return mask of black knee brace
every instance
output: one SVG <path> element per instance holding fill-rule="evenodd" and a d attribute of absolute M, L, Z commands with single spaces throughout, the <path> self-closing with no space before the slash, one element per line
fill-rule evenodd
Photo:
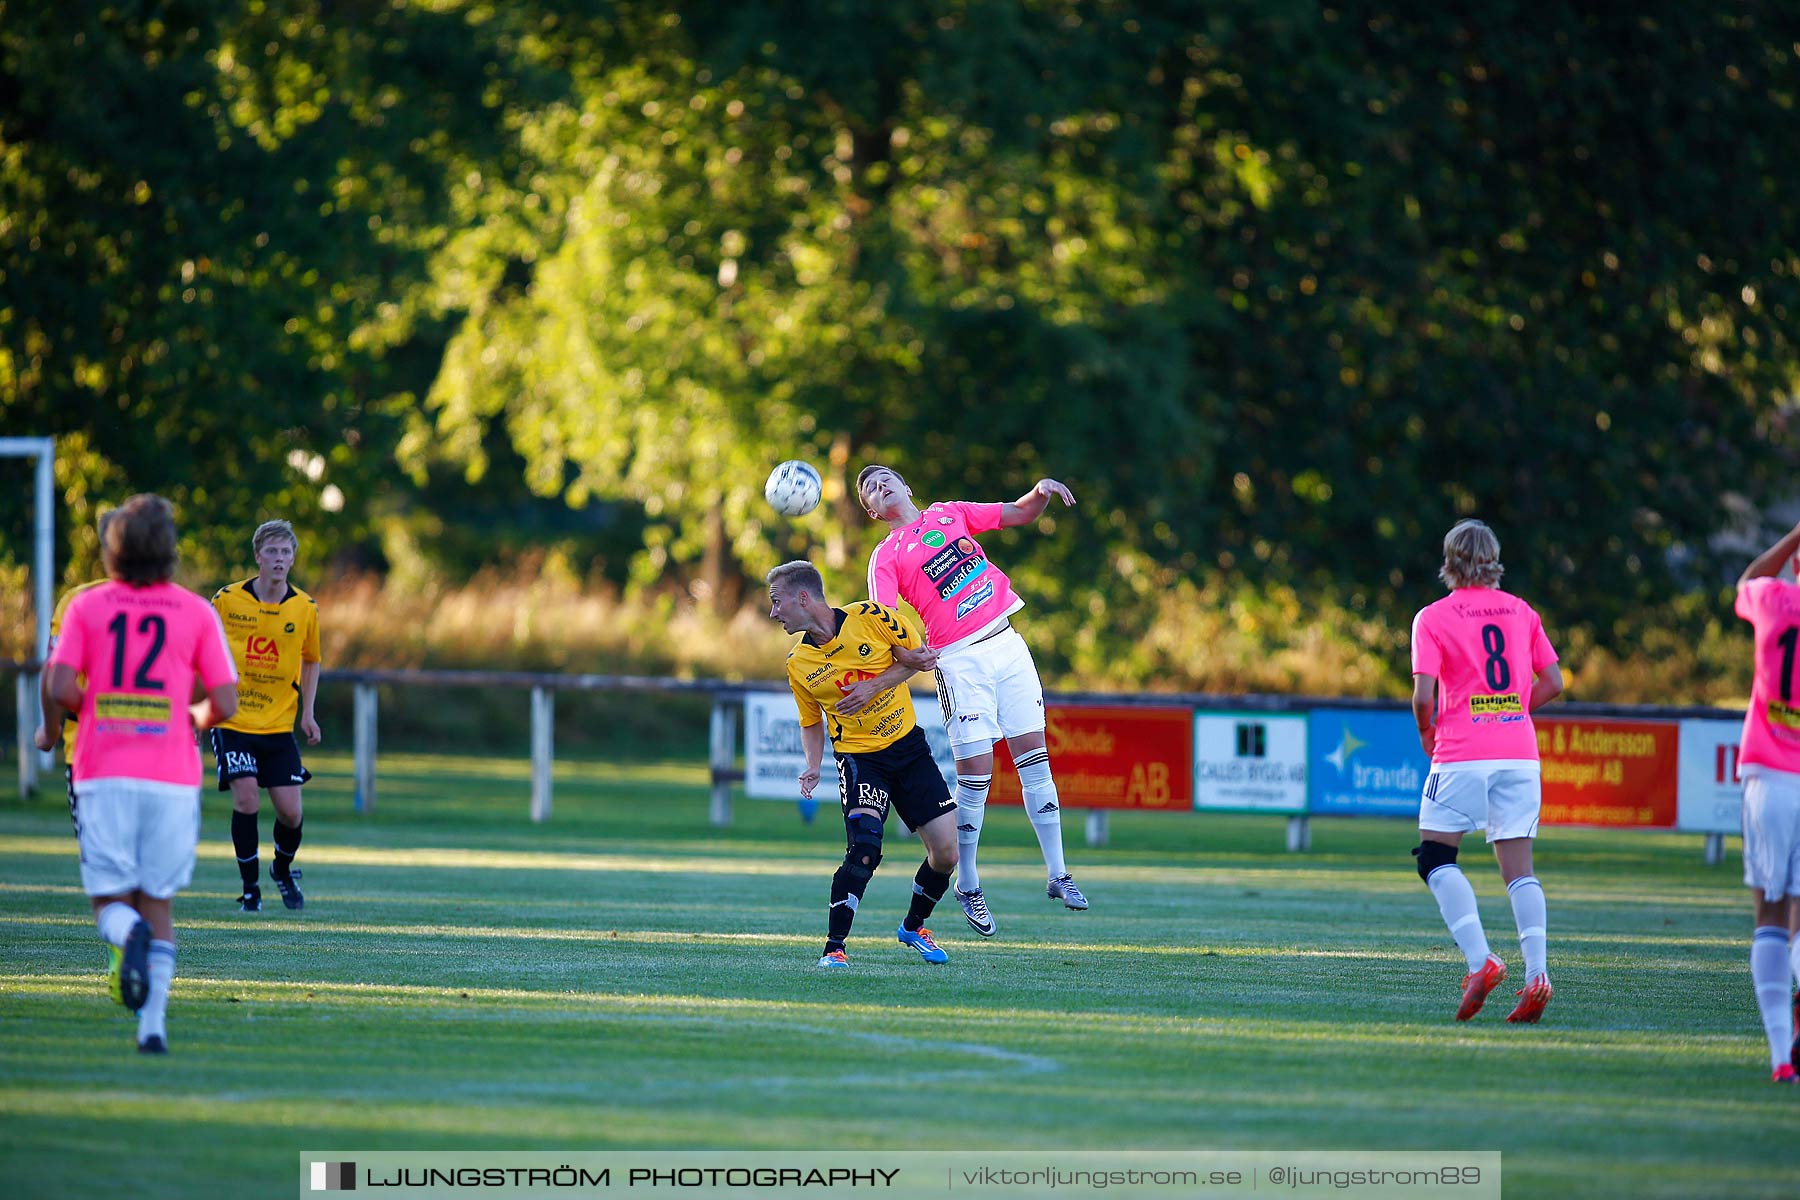
<path fill-rule="evenodd" d="M 851 878 L 858 882 L 857 893 L 866 885 L 882 858 L 883 823 L 875 818 L 861 814 L 846 819 L 848 842 L 843 868 Z"/>
<path fill-rule="evenodd" d="M 1417 869 L 1421 879 L 1429 882 L 1429 877 L 1433 871 L 1442 866 L 1454 865 L 1457 859 L 1458 847 L 1435 841 L 1423 840 L 1420 845 L 1411 851 L 1417 860 Z"/>

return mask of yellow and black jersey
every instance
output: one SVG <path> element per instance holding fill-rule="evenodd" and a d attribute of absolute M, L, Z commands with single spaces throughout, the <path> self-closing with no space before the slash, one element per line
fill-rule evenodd
<path fill-rule="evenodd" d="M 253 590 L 254 578 L 222 587 L 211 600 L 221 618 L 239 675 L 237 715 L 218 727 L 253 734 L 292 733 L 298 711 L 301 662 L 320 662 L 320 636 L 316 604 L 311 596 L 291 586 L 279 603 L 264 603 Z"/>
<path fill-rule="evenodd" d="M 869 752 L 889 747 L 916 727 L 917 720 L 909 688 L 893 687 L 857 713 L 844 717 L 835 708 L 844 691 L 859 682 L 876 677 L 893 665 L 893 647 L 920 648 L 923 640 L 917 626 L 896 611 L 868 601 L 833 610 L 837 624 L 836 636 L 821 645 L 812 644 L 808 635 L 801 635 L 787 656 L 787 672 L 802 726 L 815 726 L 823 719 L 837 754 Z"/>
<path fill-rule="evenodd" d="M 108 579 L 102 578 L 77 585 L 64 593 L 58 601 L 53 612 L 49 630 L 49 641 L 45 660 L 55 648 L 65 614 L 72 601 L 82 593 L 106 583 Z M 70 764 L 74 762 L 76 738 L 78 729 L 74 713 L 66 714 L 63 730 L 64 762 Z M 78 677 L 84 689 L 86 684 L 85 677 Z"/>

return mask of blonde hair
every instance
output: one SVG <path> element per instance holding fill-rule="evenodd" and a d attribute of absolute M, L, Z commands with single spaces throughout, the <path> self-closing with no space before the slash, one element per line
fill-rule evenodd
<path fill-rule="evenodd" d="M 298 538 L 290 522 L 282 518 L 263 522 L 254 532 L 252 541 L 253 555 L 259 555 L 265 545 L 279 537 L 291 542 L 297 551 L 298 545 Z"/>
<path fill-rule="evenodd" d="M 795 560 L 778 566 L 769 571 L 765 578 L 770 589 L 780 585 L 806 590 L 822 601 L 824 597 L 823 580 L 817 568 L 807 560 Z"/>
<path fill-rule="evenodd" d="M 1498 538 L 1484 522 L 1474 519 L 1459 521 L 1446 535 L 1443 544 L 1444 563 L 1439 572 L 1439 579 L 1452 590 L 1470 587 L 1496 587 L 1505 572 L 1499 560 L 1500 546 Z"/>

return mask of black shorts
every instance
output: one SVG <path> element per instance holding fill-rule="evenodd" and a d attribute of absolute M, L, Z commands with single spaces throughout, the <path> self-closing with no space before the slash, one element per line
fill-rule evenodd
<path fill-rule="evenodd" d="M 940 815 L 955 811 L 955 803 L 933 757 L 923 731 L 917 727 L 889 747 L 874 751 L 835 755 L 840 781 L 840 805 L 847 817 L 852 809 L 863 808 L 879 813 L 884 822 L 891 806 L 909 828 L 916 831 Z"/>
<path fill-rule="evenodd" d="M 217 765 L 218 791 L 229 791 L 231 780 L 253 776 L 260 788 L 299 786 L 311 779 L 310 773 L 302 764 L 297 741 L 292 733 L 252 734 L 215 727 L 211 732 L 212 746 Z"/>

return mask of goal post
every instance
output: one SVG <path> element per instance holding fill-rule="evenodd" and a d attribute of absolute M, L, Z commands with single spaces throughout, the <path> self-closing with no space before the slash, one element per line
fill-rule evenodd
<path fill-rule="evenodd" d="M 18 695 L 18 743 L 20 751 L 19 786 L 23 797 L 35 788 L 39 770 L 48 770 L 54 763 L 53 753 L 37 752 L 31 741 L 40 715 L 38 700 L 38 673 L 47 654 L 55 594 L 54 554 L 54 481 L 55 439 L 50 437 L 0 437 L 0 458 L 35 458 L 33 514 L 33 557 L 31 569 L 36 621 L 32 656 L 39 669 L 21 674 Z"/>

